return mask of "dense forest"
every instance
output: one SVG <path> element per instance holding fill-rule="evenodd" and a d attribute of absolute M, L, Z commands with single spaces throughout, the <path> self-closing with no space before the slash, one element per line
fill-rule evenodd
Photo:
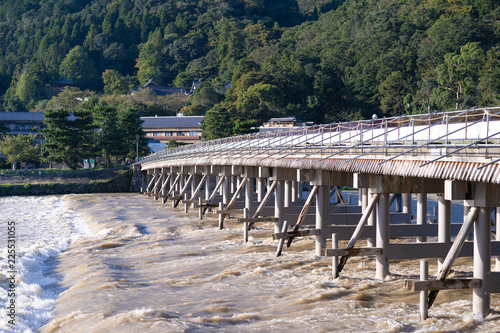
<path fill-rule="evenodd" d="M 318 123 L 366 117 L 374 113 L 385 116 L 500 104 L 500 5 L 498 0 L 332 0 L 186 0 L 182 1 L 164 0 L 5 0 L 0 3 L 0 95 L 3 111 L 43 111 L 61 102 L 55 83 L 65 76 L 77 85 L 71 91 L 75 96 L 97 94 L 114 106 L 126 101 L 144 114 L 160 112 L 173 113 L 182 107 L 185 114 L 226 113 L 234 123 L 235 131 L 277 116 L 293 115 Z M 186 102 L 161 101 L 151 106 L 152 96 L 138 96 L 132 101 L 126 96 L 152 78 L 164 86 L 189 86 L 194 79 L 205 82 Z M 217 92 L 224 82 L 231 82 L 231 89 L 224 94 Z"/>

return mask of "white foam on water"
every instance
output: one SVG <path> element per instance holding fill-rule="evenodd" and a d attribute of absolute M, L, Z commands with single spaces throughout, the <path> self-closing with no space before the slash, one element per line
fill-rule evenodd
<path fill-rule="evenodd" d="M 33 332 L 51 319 L 52 315 L 51 310 L 59 291 L 57 278 L 54 274 L 49 272 L 50 261 L 67 248 L 71 242 L 92 236 L 92 232 L 83 218 L 75 212 L 68 209 L 63 199 L 57 196 L 48 196 L 44 197 L 6 197 L 0 198 L 0 311 L 0 332 Z M 9 278 L 12 274 L 8 265 L 8 222 L 15 223 L 15 251 L 16 256 L 15 267 L 15 325 L 10 324 L 6 305 L 11 299 L 8 292 Z"/>

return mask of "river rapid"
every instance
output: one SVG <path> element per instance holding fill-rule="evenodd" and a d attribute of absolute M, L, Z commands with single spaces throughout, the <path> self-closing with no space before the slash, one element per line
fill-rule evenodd
<path fill-rule="evenodd" d="M 200 221 L 196 212 L 185 214 L 182 209 L 175 209 L 139 194 L 91 194 L 59 196 L 0 198 L 1 222 L 0 282 L 5 287 L 0 289 L 0 331 L 9 332 L 291 332 L 452 332 L 497 332 L 500 324 L 500 298 L 497 293 L 491 296 L 492 313 L 484 319 L 471 313 L 472 291 L 442 291 L 429 312 L 429 319 L 420 323 L 418 310 L 419 294 L 404 289 L 404 279 L 419 277 L 419 261 L 391 262 L 391 274 L 383 281 L 375 280 L 375 258 L 351 258 L 338 280 L 332 278 L 331 259 L 315 257 L 313 237 L 298 239 L 279 258 L 275 258 L 276 242 L 271 239 L 272 225 L 260 225 L 250 232 L 249 243 L 244 243 L 242 227 L 229 219 L 224 230 L 218 230 L 216 218 L 208 218 Z M 15 221 L 17 258 L 16 303 L 16 325 L 9 324 L 8 309 L 3 305 L 8 303 L 7 226 L 9 221 Z M 458 259 L 454 269 L 456 273 L 471 276 L 472 258 Z M 435 260 L 429 260 L 430 275 L 435 275 L 437 267 Z"/>

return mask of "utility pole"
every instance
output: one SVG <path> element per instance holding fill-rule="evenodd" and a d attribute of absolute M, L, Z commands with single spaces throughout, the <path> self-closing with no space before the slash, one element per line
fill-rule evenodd
<path fill-rule="evenodd" d="M 138 161 L 139 160 L 138 151 L 139 135 L 138 133 L 136 136 L 136 161 Z"/>

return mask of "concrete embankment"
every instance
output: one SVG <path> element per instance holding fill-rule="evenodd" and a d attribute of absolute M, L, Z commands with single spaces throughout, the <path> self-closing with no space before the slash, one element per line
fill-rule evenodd
<path fill-rule="evenodd" d="M 22 173 L 18 175 L 0 175 L 0 196 L 39 195 L 68 194 L 73 193 L 106 193 L 129 192 L 132 175 L 132 171 L 127 168 L 119 169 L 88 171 L 70 172 L 46 175 L 28 175 Z"/>

